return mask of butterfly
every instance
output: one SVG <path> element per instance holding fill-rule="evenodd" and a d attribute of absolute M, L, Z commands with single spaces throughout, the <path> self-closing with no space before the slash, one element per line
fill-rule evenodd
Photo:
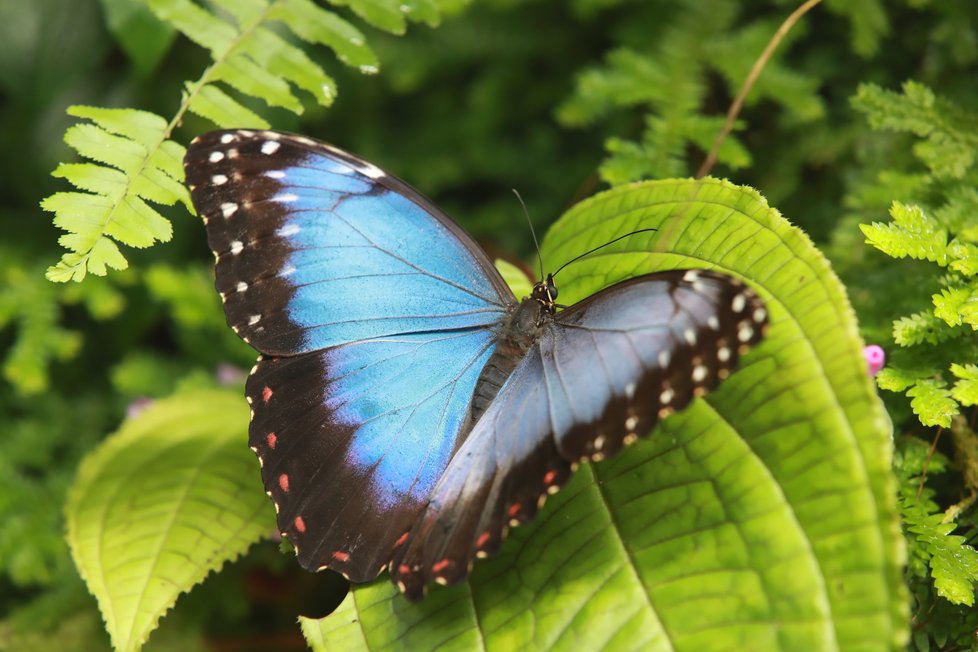
<path fill-rule="evenodd" d="M 392 582 L 410 599 L 419 601 L 430 583 L 453 584 L 466 578 L 475 559 L 496 552 L 510 527 L 529 522 L 580 462 L 610 457 L 728 376 L 743 353 L 762 338 L 768 322 L 764 302 L 740 280 L 718 273 L 694 269 L 656 272 L 617 283 L 570 307 L 559 305 L 553 275 L 537 282 L 529 296 L 518 301 L 477 243 L 420 193 L 366 161 L 311 138 L 272 131 L 224 130 L 195 138 L 185 157 L 186 178 L 216 260 L 216 282 L 231 329 L 261 353 L 245 387 L 252 412 L 248 442 L 259 458 L 264 486 L 275 505 L 278 528 L 293 545 L 300 565 L 309 570 L 335 569 L 354 582 L 368 582 L 388 568 Z"/>

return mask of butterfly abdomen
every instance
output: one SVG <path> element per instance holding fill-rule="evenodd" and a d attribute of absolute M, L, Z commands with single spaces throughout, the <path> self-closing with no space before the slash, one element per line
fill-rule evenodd
<path fill-rule="evenodd" d="M 500 327 L 496 349 L 484 367 L 476 384 L 471 405 L 471 422 L 474 424 L 490 405 L 515 368 L 524 357 L 529 349 L 540 337 L 550 316 L 543 306 L 535 299 L 526 299 L 516 306 Z"/>

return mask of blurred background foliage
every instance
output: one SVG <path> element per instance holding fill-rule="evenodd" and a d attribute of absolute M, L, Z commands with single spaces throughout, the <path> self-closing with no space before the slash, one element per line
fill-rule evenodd
<path fill-rule="evenodd" d="M 255 355 L 228 330 L 211 279 L 211 262 L 200 222 L 178 206 L 162 208 L 175 227 L 171 243 L 128 252 L 131 269 L 76 284 L 50 284 L 42 274 L 60 255 L 57 230 L 37 202 L 66 185 L 49 174 L 60 161 L 73 160 L 61 137 L 74 120 L 64 112 L 70 104 L 134 107 L 172 116 L 185 79 L 195 79 L 209 62 L 206 52 L 166 27 L 136 0 L 39 0 L 0 3 L 0 224 L 0 411 L 0 649 L 51 649 L 50 640 L 88 650 L 107 646 L 95 606 L 71 564 L 63 538 L 62 504 L 80 457 L 145 401 L 184 387 L 240 384 Z M 321 138 L 357 153 L 418 187 L 464 225 L 494 257 L 532 261 L 531 239 L 511 188 L 518 189 L 539 232 L 573 203 L 603 187 L 636 179 L 693 175 L 722 124 L 725 111 L 769 38 L 797 3 L 785 0 L 709 3 L 696 0 L 484 0 L 478 3 L 449 2 L 440 27 L 412 25 L 404 37 L 362 27 L 381 62 L 381 73 L 369 76 L 330 60 L 317 59 L 338 84 L 336 103 L 328 109 L 308 103 L 302 116 L 252 103 L 275 127 Z M 826 251 L 849 290 L 867 340 L 893 349 L 892 322 L 927 307 L 943 272 L 933 265 L 891 258 L 866 246 L 858 225 L 886 221 L 892 201 L 944 205 L 935 195 L 974 192 L 975 172 L 936 178 L 913 129 L 873 130 L 866 99 L 852 103 L 862 83 L 897 92 L 907 79 L 922 83 L 963 112 L 978 113 L 978 8 L 968 1 L 826 0 L 794 27 L 760 77 L 713 173 L 756 188 Z M 293 614 L 321 615 L 342 591 L 341 582 L 302 575 L 269 542 L 183 599 L 150 643 L 150 649 L 302 649 Z M 925 502 L 921 522 L 968 495 L 968 459 L 950 436 L 928 449 L 938 431 L 919 424 L 905 395 L 884 392 L 898 436 L 898 470 L 904 494 Z M 920 649 L 975 649 L 974 612 L 935 595 L 925 547 L 910 534 L 914 645 Z M 978 519 L 969 503 L 957 520 L 960 546 L 978 535 Z M 183 144 L 212 125 L 189 116 L 175 135 Z M 954 360 L 975 363 L 972 348 Z"/>

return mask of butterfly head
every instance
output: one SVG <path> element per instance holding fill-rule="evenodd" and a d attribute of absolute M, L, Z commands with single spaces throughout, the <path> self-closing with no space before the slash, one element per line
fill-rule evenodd
<path fill-rule="evenodd" d="M 552 314 L 555 314 L 557 308 L 561 306 L 555 302 L 558 295 L 558 291 L 552 274 L 548 274 L 546 280 L 536 283 L 531 294 L 531 298 L 542 304 L 546 310 Z"/>

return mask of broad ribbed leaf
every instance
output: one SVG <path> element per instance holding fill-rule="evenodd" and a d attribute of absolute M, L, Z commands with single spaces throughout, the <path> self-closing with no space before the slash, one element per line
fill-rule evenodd
<path fill-rule="evenodd" d="M 303 631 L 316 649 L 671 650 L 889 650 L 906 641 L 907 603 L 900 567 L 904 553 L 897 518 L 889 425 L 866 371 L 853 314 L 842 287 L 812 243 L 751 190 L 710 179 L 638 183 L 608 191 L 576 206 L 551 229 L 542 249 L 549 270 L 580 253 L 633 229 L 655 227 L 659 232 L 637 234 L 566 268 L 560 275 L 560 299 L 572 303 L 615 281 L 660 269 L 694 267 L 717 269 L 743 278 L 765 297 L 772 320 L 768 337 L 717 390 L 666 421 L 646 439 L 612 460 L 582 467 L 531 526 L 515 529 L 497 557 L 477 561 L 469 584 L 432 590 L 419 606 L 397 595 L 386 578 L 352 591 L 337 612 L 320 621 L 303 620 Z"/>
<path fill-rule="evenodd" d="M 261 488 L 254 457 L 247 447 L 247 425 L 238 392 L 209 391 L 163 399 L 124 425 L 83 462 L 67 503 L 68 537 L 75 563 L 97 600 L 116 650 L 137 650 L 180 594 L 203 580 L 205 576 L 241 554 L 274 527 L 274 518 Z"/>

